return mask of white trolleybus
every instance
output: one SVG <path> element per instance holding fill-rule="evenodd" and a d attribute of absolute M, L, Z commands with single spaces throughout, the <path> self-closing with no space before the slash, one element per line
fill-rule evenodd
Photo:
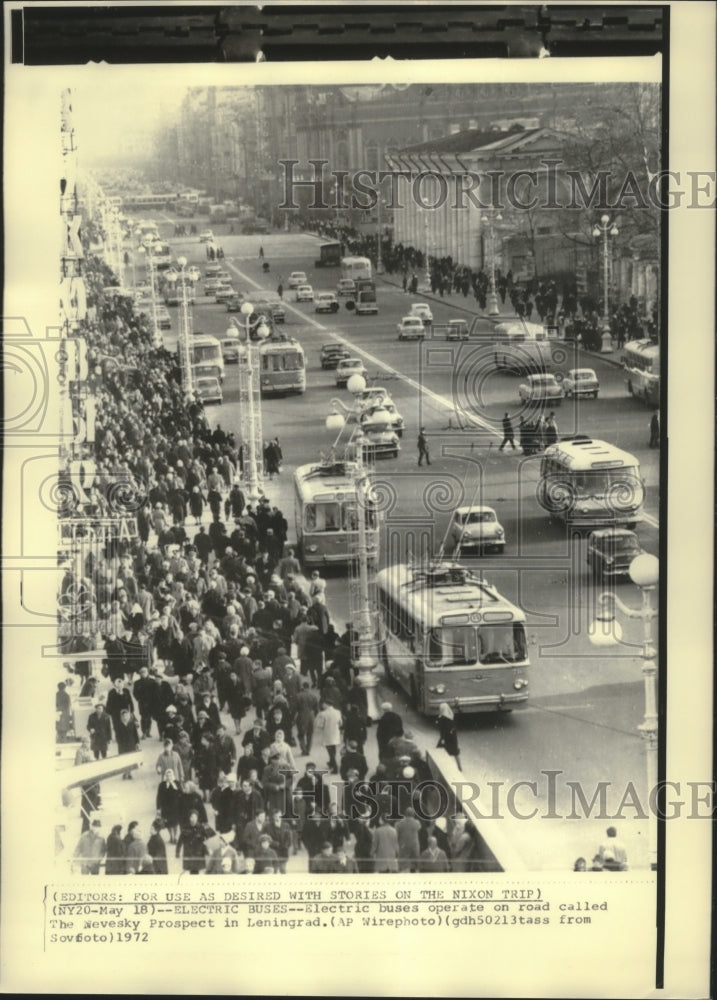
<path fill-rule="evenodd" d="M 622 356 L 627 390 L 630 395 L 642 399 L 650 405 L 659 406 L 660 400 L 660 350 L 659 345 L 648 339 L 642 339 L 627 342 L 624 347 Z"/>
<path fill-rule="evenodd" d="M 644 481 L 641 476 L 639 462 L 636 457 L 606 442 L 583 435 L 575 435 L 547 447 L 542 455 L 537 497 L 540 506 L 553 516 L 561 518 L 572 527 L 592 528 L 614 526 L 622 526 L 633 529 L 640 520 L 645 496 Z"/>
<path fill-rule="evenodd" d="M 262 342 L 260 348 L 260 389 L 262 395 L 282 395 L 290 393 L 304 394 L 306 387 L 306 376 L 305 355 L 302 345 L 295 339 L 282 334 L 275 334 L 269 339 Z"/>
<path fill-rule="evenodd" d="M 300 466 L 295 472 L 295 517 L 296 535 L 299 555 L 306 567 L 334 564 L 348 564 L 354 553 L 357 541 L 357 500 L 355 480 L 359 470 L 355 462 L 329 461 Z M 374 563 L 378 556 L 378 521 L 374 512 L 365 506 L 367 554 Z"/>
<path fill-rule="evenodd" d="M 550 340 L 545 327 L 519 320 L 515 322 L 498 324 L 493 331 L 493 359 L 496 369 L 518 373 L 539 373 L 549 371 L 553 368 L 552 357 L 554 342 Z"/>
<path fill-rule="evenodd" d="M 195 376 L 206 375 L 215 375 L 222 384 L 224 378 L 224 360 L 221 342 L 217 338 L 204 334 L 196 334 L 191 338 L 190 348 L 192 368 Z"/>
<path fill-rule="evenodd" d="M 342 278 L 355 280 L 360 279 L 372 279 L 372 267 L 371 262 L 367 257 L 349 256 L 341 258 L 340 265 Z"/>
<path fill-rule="evenodd" d="M 457 563 L 441 562 L 426 570 L 397 564 L 378 572 L 376 580 L 380 625 L 379 647 L 386 674 L 406 690 L 416 708 L 426 715 L 437 715 L 440 702 L 447 702 L 453 709 L 463 712 L 509 711 L 526 705 L 528 698 L 528 657 L 524 613 L 479 576 Z"/>

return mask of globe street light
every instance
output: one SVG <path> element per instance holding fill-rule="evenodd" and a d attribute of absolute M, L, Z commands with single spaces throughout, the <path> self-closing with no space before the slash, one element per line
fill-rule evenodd
<path fill-rule="evenodd" d="M 243 326 L 237 327 L 239 339 L 238 356 L 239 389 L 240 405 L 240 430 L 243 452 L 243 478 L 246 488 L 247 498 L 255 504 L 263 493 L 263 440 L 260 385 L 259 358 L 252 342 L 251 332 L 255 329 L 257 339 L 261 341 L 269 336 L 269 330 L 262 315 L 252 323 L 251 318 L 254 313 L 254 305 L 246 300 L 239 308 L 243 318 Z"/>
<path fill-rule="evenodd" d="M 155 244 L 151 243 L 146 246 L 139 246 L 139 252 L 146 255 L 149 276 L 153 331 L 153 346 L 157 347 L 161 347 L 163 343 L 161 332 L 159 328 L 157 306 L 157 294 L 153 252 Z"/>
<path fill-rule="evenodd" d="M 613 347 L 610 328 L 609 305 L 610 246 L 608 240 L 608 235 L 616 237 L 619 232 L 616 226 L 610 223 L 609 216 L 605 214 L 601 217 L 600 224 L 596 224 L 593 229 L 593 235 L 596 239 L 603 235 L 603 299 L 602 340 L 601 353 L 612 353 Z"/>
<path fill-rule="evenodd" d="M 497 300 L 496 283 L 496 264 L 495 241 L 495 223 L 502 221 L 502 215 L 499 213 L 495 215 L 483 215 L 481 221 L 484 226 L 488 226 L 489 240 L 489 258 L 490 280 L 490 289 L 488 297 L 488 316 L 498 316 L 500 313 Z"/>
<path fill-rule="evenodd" d="M 619 643 L 622 637 L 622 630 L 615 618 L 615 607 L 628 618 L 641 620 L 643 624 L 642 667 L 645 703 L 644 720 L 638 727 L 645 744 L 646 751 L 647 785 L 648 796 L 652 797 L 657 786 L 658 723 L 656 692 L 656 650 L 653 643 L 652 623 L 658 612 L 652 607 L 652 595 L 656 588 L 659 578 L 659 560 L 646 552 L 632 559 L 629 569 L 630 578 L 640 589 L 642 597 L 641 609 L 630 608 L 613 592 L 602 592 L 598 598 L 600 608 L 596 621 L 589 627 L 589 640 L 597 646 L 611 646 Z M 651 868 L 655 870 L 657 863 L 656 814 L 651 808 L 649 819 L 649 852 Z"/>
<path fill-rule="evenodd" d="M 179 348 L 180 352 L 183 387 L 187 398 L 191 398 L 194 391 L 193 368 L 193 362 L 191 345 L 192 333 L 192 321 L 187 292 L 187 279 L 191 280 L 186 269 L 187 257 L 181 256 L 176 260 L 180 269 L 175 279 L 181 281 L 181 302 Z M 169 279 L 170 272 L 166 275 Z"/>
<path fill-rule="evenodd" d="M 371 486 L 370 477 L 363 460 L 365 440 L 360 424 L 353 431 L 349 443 L 354 446 L 355 459 L 351 466 L 356 506 L 355 513 L 356 546 L 350 547 L 351 570 L 355 575 L 356 586 L 350 587 L 350 597 L 352 622 L 358 634 L 357 650 L 352 646 L 353 663 L 358 669 L 357 681 L 366 691 L 368 718 L 374 721 L 379 717 L 375 691 L 377 683 L 376 670 L 377 665 L 376 648 L 376 618 L 371 598 L 377 554 L 374 550 L 370 560 L 368 546 L 367 518 L 371 509 Z M 347 414 L 355 414 L 358 421 L 360 410 L 359 394 L 366 388 L 366 380 L 357 374 L 348 379 L 347 388 L 354 396 L 354 408 L 347 408 L 338 400 L 331 400 L 335 410 L 326 419 L 326 427 L 330 432 L 339 432 L 333 447 L 335 448 L 347 422 L 345 416 L 338 411 L 337 404 Z"/>

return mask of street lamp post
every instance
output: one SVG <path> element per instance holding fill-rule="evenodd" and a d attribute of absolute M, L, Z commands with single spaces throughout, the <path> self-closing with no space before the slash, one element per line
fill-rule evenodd
<path fill-rule="evenodd" d="M 610 223 L 609 216 L 605 214 L 601 217 L 600 224 L 596 224 L 593 229 L 593 234 L 595 238 L 603 237 L 603 302 L 602 339 L 601 353 L 612 353 L 613 347 L 610 326 L 609 303 L 610 248 L 608 236 L 616 237 L 619 232 L 616 226 Z"/>
<path fill-rule="evenodd" d="M 589 639 L 596 646 L 612 646 L 621 642 L 622 630 L 615 618 L 615 607 L 628 618 L 641 620 L 643 624 L 642 665 L 645 706 L 643 722 L 637 727 L 645 743 L 648 797 L 652 797 L 657 786 L 658 725 L 656 690 L 656 649 L 653 642 L 652 623 L 657 614 L 652 604 L 652 597 L 659 579 L 659 560 L 646 552 L 632 560 L 629 569 L 630 578 L 640 589 L 642 597 L 641 607 L 636 609 L 624 604 L 614 592 L 602 592 L 598 599 L 600 608 L 596 621 L 589 627 Z M 656 817 L 654 809 L 650 809 L 648 839 L 650 864 L 653 871 L 657 866 L 657 856 Z"/>
<path fill-rule="evenodd" d="M 369 473 L 364 462 L 364 436 L 360 422 L 361 409 L 358 397 L 366 386 L 365 378 L 357 374 L 348 379 L 347 387 L 354 397 L 354 407 L 346 407 L 339 399 L 331 400 L 335 411 L 326 418 L 327 430 L 338 431 L 334 449 L 346 424 L 346 418 L 342 413 L 356 416 L 356 427 L 349 442 L 355 453 L 353 468 L 353 479 L 356 501 L 356 548 L 351 554 L 352 566 L 356 573 L 356 592 L 351 588 L 352 622 L 358 634 L 357 653 L 354 664 L 358 670 L 357 680 L 366 692 L 368 718 L 375 722 L 380 716 L 376 700 L 377 668 L 375 614 L 371 602 L 371 593 L 377 553 L 370 559 L 366 519 L 370 504 L 371 482 Z"/>
<path fill-rule="evenodd" d="M 187 257 L 181 256 L 176 260 L 180 268 L 178 278 L 181 282 L 181 299 L 180 332 L 179 342 L 182 358 L 182 378 L 185 395 L 188 399 L 192 397 L 194 390 L 191 344 L 192 332 L 192 319 L 189 307 L 187 291 Z"/>
<path fill-rule="evenodd" d="M 377 203 L 377 261 L 376 268 L 377 274 L 382 274 L 384 270 L 382 258 L 382 245 L 381 222 L 381 196 L 379 192 Z"/>
<path fill-rule="evenodd" d="M 424 280 L 425 286 L 424 291 L 427 293 L 431 291 L 430 253 L 429 230 L 429 221 L 427 213 L 424 213 L 425 254 L 425 271 Z"/>
<path fill-rule="evenodd" d="M 494 216 L 483 215 L 480 222 L 488 226 L 489 240 L 489 262 L 490 288 L 488 296 L 488 316 L 498 316 L 500 312 L 498 306 L 496 284 L 496 264 L 495 241 L 495 223 L 502 221 L 502 215 L 499 213 Z"/>
<path fill-rule="evenodd" d="M 252 324 L 251 317 L 254 312 L 254 305 L 246 300 L 240 310 L 243 317 L 243 327 L 239 327 L 240 341 L 238 355 L 239 390 L 240 398 L 240 429 L 243 451 L 243 476 L 248 500 L 255 504 L 263 493 L 263 463 L 262 442 L 263 438 L 260 387 L 260 374 L 258 368 L 258 356 L 251 339 Z M 270 334 L 262 316 L 252 325 L 256 327 L 257 336 L 261 341 Z"/>
<path fill-rule="evenodd" d="M 161 347 L 163 342 L 161 333 L 158 322 L 156 276 L 154 265 L 153 250 L 153 243 L 146 246 L 140 246 L 139 251 L 146 255 L 150 285 L 150 291 L 153 329 L 153 346 L 157 347 Z"/>

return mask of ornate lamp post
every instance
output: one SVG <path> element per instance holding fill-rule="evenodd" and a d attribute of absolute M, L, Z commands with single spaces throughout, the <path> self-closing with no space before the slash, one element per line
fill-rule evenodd
<path fill-rule="evenodd" d="M 146 255 L 150 285 L 151 307 L 152 313 L 153 335 L 153 346 L 157 347 L 161 347 L 163 342 L 161 332 L 158 325 L 156 274 L 154 266 L 153 249 L 153 243 L 148 246 L 139 246 L 139 252 Z"/>
<path fill-rule="evenodd" d="M 489 316 L 498 316 L 500 311 L 498 306 L 496 286 L 496 263 L 495 240 L 495 222 L 502 222 L 502 215 L 499 213 L 488 215 L 486 214 L 482 216 L 481 221 L 483 225 L 488 227 L 489 245 L 489 261 L 490 289 L 487 300 Z"/>
<path fill-rule="evenodd" d="M 369 554 L 367 527 L 367 513 L 370 509 L 371 481 L 363 459 L 364 437 L 360 424 L 360 404 L 357 396 L 366 388 L 366 379 L 357 374 L 348 379 L 347 388 L 355 396 L 353 408 L 348 408 L 339 400 L 331 400 L 335 411 L 326 418 L 326 427 L 330 432 L 339 432 L 334 443 L 335 448 L 346 424 L 346 418 L 336 407 L 343 409 L 344 413 L 356 416 L 357 423 L 349 442 L 355 452 L 353 468 L 353 479 L 356 501 L 356 544 L 352 556 L 352 566 L 356 574 L 356 587 L 351 587 L 351 602 L 352 622 L 358 634 L 357 657 L 354 662 L 358 670 L 358 682 L 366 691 L 368 717 L 373 721 L 379 717 L 375 691 L 377 683 L 376 630 L 375 613 L 371 600 L 371 593 L 377 553 Z"/>
<path fill-rule="evenodd" d="M 601 353 L 612 353 L 613 347 L 610 329 L 609 298 L 610 254 L 610 247 L 608 236 L 616 237 L 619 232 L 616 226 L 610 223 L 609 215 L 602 215 L 600 224 L 596 224 L 593 229 L 593 234 L 595 238 L 603 237 L 603 307 L 602 330 L 602 340 Z"/>
<path fill-rule="evenodd" d="M 251 318 L 255 310 L 251 302 L 245 301 L 240 308 L 243 319 L 243 326 L 238 327 L 240 342 L 238 352 L 238 364 L 240 403 L 240 429 L 243 452 L 243 476 L 248 500 L 255 504 L 263 493 L 263 439 L 260 386 L 259 357 L 251 338 L 252 329 L 256 328 L 257 339 L 262 340 L 269 336 L 269 330 L 262 315 L 252 325 Z"/>
<path fill-rule="evenodd" d="M 652 794 L 657 785 L 658 722 L 656 694 L 656 650 L 653 642 L 652 623 L 657 614 L 652 604 L 652 595 L 656 588 L 659 578 L 659 560 L 648 553 L 642 553 L 633 560 L 629 568 L 630 579 L 640 588 L 642 599 L 641 608 L 637 609 L 625 605 L 614 592 L 604 592 L 599 595 L 600 610 L 596 619 L 589 628 L 589 639 L 594 645 L 604 647 L 617 645 L 623 636 L 621 626 L 615 619 L 615 607 L 628 618 L 641 620 L 643 624 L 643 641 L 642 650 L 645 708 L 643 721 L 638 727 L 645 744 L 648 796 Z M 649 852 L 651 868 L 655 870 L 657 855 L 656 817 L 652 809 L 649 818 Z"/>

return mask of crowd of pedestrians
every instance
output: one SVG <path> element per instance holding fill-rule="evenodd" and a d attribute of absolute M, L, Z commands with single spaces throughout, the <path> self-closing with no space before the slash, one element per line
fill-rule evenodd
<path fill-rule="evenodd" d="M 58 740 L 82 740 L 76 764 L 143 750 L 156 772 L 156 788 L 146 809 L 154 818 L 149 829 L 137 819 L 104 835 L 97 813 L 102 806 L 101 783 L 89 782 L 82 792 L 82 834 L 75 848 L 75 867 L 87 874 L 161 874 L 169 871 L 172 851 L 189 873 L 283 873 L 292 854 L 305 852 L 309 872 L 469 870 L 476 865 L 476 834 L 463 817 L 427 823 L 417 818 L 410 799 L 399 801 L 392 783 L 398 777 L 427 775 L 425 761 L 399 715 L 386 704 L 376 728 L 376 748 L 368 751 L 367 696 L 352 667 L 356 637 L 350 624 L 338 635 L 327 607 L 327 584 L 315 570 L 307 581 L 290 545 L 285 514 L 265 498 L 249 504 L 242 488 L 242 450 L 233 433 L 209 425 L 201 403 L 184 398 L 176 356 L 152 344 L 147 322 L 126 296 L 110 291 L 114 279 L 105 264 L 88 254 L 86 275 L 91 311 L 80 332 L 87 342 L 98 416 L 93 452 L 80 461 L 81 490 L 68 471 L 62 474 L 60 519 L 113 519 L 124 528 L 68 560 L 59 592 L 61 649 L 79 655 L 68 680 L 58 687 Z M 68 685 L 75 683 L 93 701 L 85 732 L 74 732 Z M 276 437 L 264 449 L 269 475 L 279 471 L 282 452 Z M 101 677 L 95 676 L 81 652 L 103 649 Z M 377 808 L 367 809 L 357 791 L 365 781 Z"/>

